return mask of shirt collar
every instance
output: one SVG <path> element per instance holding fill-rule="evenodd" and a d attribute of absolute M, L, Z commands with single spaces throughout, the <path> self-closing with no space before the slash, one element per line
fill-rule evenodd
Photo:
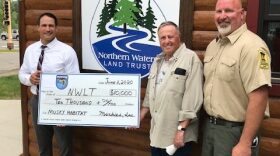
<path fill-rule="evenodd" d="M 45 46 L 47 46 L 47 48 L 51 48 L 54 47 L 55 43 L 58 41 L 57 38 L 55 38 Z M 40 44 L 41 42 L 40 46 L 40 48 L 42 44 L 43 46 L 43 44 L 40 39 Z"/>
<path fill-rule="evenodd" d="M 247 24 L 245 23 L 236 30 L 224 38 L 223 39 L 220 35 L 216 38 L 216 42 L 222 41 L 223 43 L 223 40 L 227 40 L 230 41 L 231 44 L 233 44 L 244 32 L 248 30 L 247 28 Z"/>
<path fill-rule="evenodd" d="M 169 60 L 170 61 L 177 61 L 179 56 L 179 51 L 181 51 L 181 49 L 182 49 L 186 46 L 184 45 L 186 44 L 182 43 L 179 48 L 175 51 L 173 55 Z M 155 61 L 158 61 L 156 62 L 163 60 L 165 55 L 162 51 L 161 53 L 156 56 Z"/>

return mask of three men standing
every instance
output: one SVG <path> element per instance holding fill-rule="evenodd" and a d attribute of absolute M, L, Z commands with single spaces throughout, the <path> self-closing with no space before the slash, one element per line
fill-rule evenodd
<path fill-rule="evenodd" d="M 205 78 L 204 95 L 204 107 L 208 115 L 204 129 L 203 156 L 224 156 L 228 155 L 237 156 L 249 156 L 253 153 L 257 153 L 256 140 L 259 128 L 265 113 L 268 99 L 268 89 L 271 85 L 270 78 L 270 55 L 267 46 L 259 37 L 248 30 L 245 21 L 245 13 L 240 0 L 218 0 L 216 5 L 215 22 L 220 35 L 210 43 L 206 51 L 204 61 L 204 74 Z M 180 35 L 177 26 L 172 23 L 166 23 L 159 27 L 158 33 L 163 53 L 156 58 L 150 73 L 146 96 L 141 114 L 142 119 L 149 110 L 152 114 L 151 131 L 151 140 L 152 152 L 158 153 L 167 146 L 173 144 L 177 147 L 187 147 L 185 143 L 197 140 L 196 128 L 197 130 L 196 116 L 202 102 L 202 89 L 201 64 L 193 52 L 185 48 L 184 44 L 181 44 Z M 47 126 L 37 125 L 38 98 L 37 91 L 41 71 L 57 73 L 80 73 L 76 54 L 72 48 L 57 40 L 55 36 L 58 21 L 54 15 L 47 13 L 40 16 L 38 24 L 38 30 L 40 34 L 40 40 L 27 48 L 25 53 L 24 60 L 19 73 L 20 82 L 31 87 L 31 91 L 34 95 L 31 100 L 33 120 L 41 156 L 51 152 L 51 141 L 54 132 L 57 136 L 63 155 L 69 155 L 70 147 L 69 141 L 70 135 L 67 127 Z M 41 68 L 38 68 L 38 61 L 42 56 Z M 174 103 L 171 108 L 170 103 Z"/>

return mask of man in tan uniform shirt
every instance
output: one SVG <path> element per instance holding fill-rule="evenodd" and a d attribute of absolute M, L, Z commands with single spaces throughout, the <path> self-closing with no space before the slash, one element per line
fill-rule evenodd
<path fill-rule="evenodd" d="M 207 48 L 204 60 L 204 74 L 205 78 L 204 93 L 204 108 L 209 116 L 204 125 L 203 147 L 202 156 L 244 156 L 257 155 L 259 141 L 257 137 L 258 130 L 264 117 L 264 113 L 268 103 L 268 90 L 271 85 L 270 56 L 268 48 L 262 39 L 248 30 L 245 21 L 245 12 L 242 7 L 240 0 L 218 0 L 216 5 L 215 16 L 215 22 L 219 32 L 219 36 L 210 43 Z"/>
<path fill-rule="evenodd" d="M 198 118 L 197 114 L 202 105 L 203 97 L 203 71 L 202 64 L 195 52 L 192 51 L 186 48 L 185 44 L 181 43 L 179 29 L 175 23 L 168 21 L 161 24 L 158 29 L 158 35 L 162 52 L 155 58 L 150 70 L 145 98 L 141 110 L 141 121 L 149 111 L 151 115 L 150 139 L 151 153 L 152 156 L 167 156 L 166 147 L 173 145 L 178 148 L 173 156 L 189 156 L 191 149 L 191 142 L 196 142 L 198 134 Z"/>

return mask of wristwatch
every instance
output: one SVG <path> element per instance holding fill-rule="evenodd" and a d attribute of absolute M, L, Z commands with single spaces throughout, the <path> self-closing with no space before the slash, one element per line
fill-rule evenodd
<path fill-rule="evenodd" d="M 184 128 L 180 125 L 178 125 L 177 129 L 180 131 L 186 131 L 186 128 Z"/>

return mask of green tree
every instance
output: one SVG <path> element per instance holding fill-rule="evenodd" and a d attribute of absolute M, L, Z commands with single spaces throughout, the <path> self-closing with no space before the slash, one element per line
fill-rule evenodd
<path fill-rule="evenodd" d="M 107 3 L 106 0 L 105 0 L 103 9 L 102 10 L 100 17 L 100 20 L 97 26 L 97 34 L 98 34 L 97 36 L 99 37 L 109 34 L 109 33 L 106 29 L 105 27 L 108 22 L 112 19 L 116 12 L 117 12 L 115 7 L 118 2 L 118 0 L 112 0 Z"/>
<path fill-rule="evenodd" d="M 123 32 L 126 33 L 127 31 L 126 25 L 128 25 L 132 28 L 137 28 L 137 22 L 136 24 L 137 18 L 135 16 L 134 12 L 140 12 L 140 10 L 136 7 L 135 3 L 129 0 L 120 0 L 116 6 L 116 9 L 117 11 L 113 18 L 114 20 L 113 26 L 118 26 L 123 25 Z"/>
<path fill-rule="evenodd" d="M 0 0 L 0 6 L 1 4 L 0 11 L 0 22 L 2 23 L 1 23 L 0 24 L 1 25 L 0 28 L 0 32 L 4 31 L 3 30 L 3 6 L 3 2 L 4 1 Z"/>
<path fill-rule="evenodd" d="M 19 25 L 18 27 L 18 20 L 19 22 L 18 18 L 19 6 L 18 1 L 12 1 L 11 5 L 11 9 L 12 13 L 11 11 L 12 23 L 12 29 L 18 29 Z"/>
<path fill-rule="evenodd" d="M 142 0 L 135 0 L 136 7 L 139 9 L 139 12 L 134 12 L 134 14 L 136 17 L 137 21 L 137 25 L 142 26 L 144 25 L 144 21 L 142 9 Z"/>
<path fill-rule="evenodd" d="M 18 19 L 19 5 L 17 0 L 15 1 L 12 0 L 11 3 L 11 17 L 12 29 L 18 29 Z M 0 6 L 1 4 L 0 11 L 0 23 L 1 21 L 0 26 L 1 24 L 0 28 L 0 32 L 5 31 L 7 31 L 7 27 L 3 25 L 3 0 L 0 0 Z"/>
<path fill-rule="evenodd" d="M 108 22 L 110 21 L 109 13 L 108 9 L 109 11 L 109 9 L 106 3 L 106 0 L 104 2 L 104 6 L 101 13 L 100 18 L 100 20 L 97 26 L 97 36 L 99 37 L 109 34 L 109 33 L 106 29 L 106 27 L 105 27 Z"/>
<path fill-rule="evenodd" d="M 146 12 L 146 16 L 144 18 L 144 27 L 148 29 L 151 33 L 151 38 L 148 40 L 152 41 L 156 41 L 153 39 L 156 37 L 155 34 L 156 32 L 154 31 L 155 27 L 156 29 L 155 22 L 157 19 L 157 17 L 156 19 L 153 11 L 150 5 L 150 0 L 149 0 L 147 10 Z"/>
<path fill-rule="evenodd" d="M 0 26 L 1 24 L 0 28 L 0 32 L 4 31 L 3 25 L 4 27 L 3 22 L 3 0 L 0 0 L 0 6 L 1 4 L 0 11 L 0 23 L 1 21 Z"/>
<path fill-rule="evenodd" d="M 111 0 L 108 4 L 109 19 L 112 19 L 117 11 L 116 8 L 116 6 L 118 2 L 118 0 Z"/>

